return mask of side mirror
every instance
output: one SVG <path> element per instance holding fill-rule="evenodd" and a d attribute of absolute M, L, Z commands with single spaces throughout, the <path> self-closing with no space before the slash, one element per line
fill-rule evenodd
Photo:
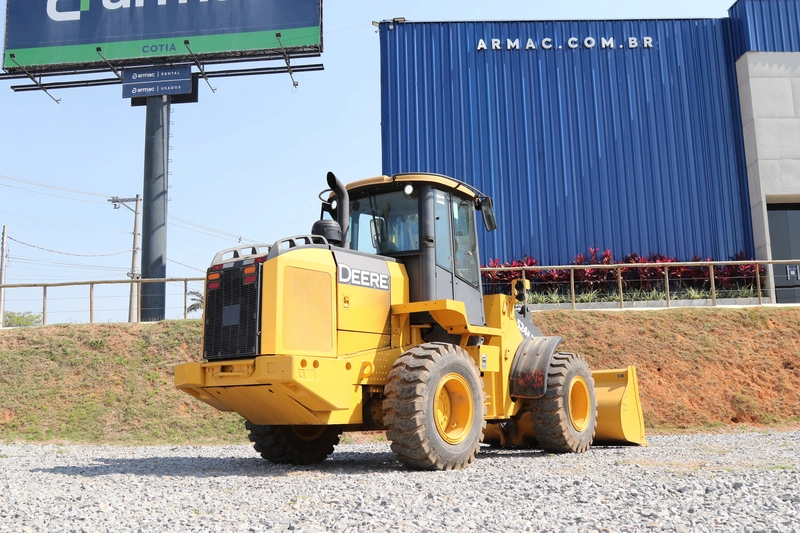
<path fill-rule="evenodd" d="M 486 230 L 490 232 L 495 230 L 497 226 L 493 205 L 493 200 L 489 196 L 481 199 L 478 207 L 482 214 L 484 223 Z"/>
<path fill-rule="evenodd" d="M 383 248 L 383 244 L 387 242 L 387 224 L 385 219 L 377 217 L 375 217 L 370 220 L 370 231 L 373 249 L 380 250 Z"/>

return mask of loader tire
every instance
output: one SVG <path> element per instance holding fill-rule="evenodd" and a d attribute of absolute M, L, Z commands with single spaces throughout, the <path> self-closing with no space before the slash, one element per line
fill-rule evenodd
<path fill-rule="evenodd" d="M 531 418 L 537 441 L 544 451 L 552 453 L 585 452 L 591 446 L 596 430 L 597 405 L 593 379 L 589 367 L 581 356 L 570 353 L 555 353 L 552 358 L 548 372 L 546 393 L 543 397 L 531 401 Z"/>
<path fill-rule="evenodd" d="M 257 425 L 247 421 L 245 426 L 249 431 L 249 440 L 254 443 L 255 450 L 265 459 L 276 464 L 306 465 L 320 463 L 326 459 L 334 450 L 334 446 L 338 444 L 341 432 L 337 426 L 295 426 L 273 425 Z"/>
<path fill-rule="evenodd" d="M 465 350 L 458 346 L 444 343 L 426 343 L 411 349 L 398 358 L 388 376 L 383 405 L 387 439 L 391 441 L 391 448 L 403 464 L 414 470 L 447 470 L 465 467 L 474 460 L 479 450 L 485 426 L 485 394 L 476 364 Z"/>

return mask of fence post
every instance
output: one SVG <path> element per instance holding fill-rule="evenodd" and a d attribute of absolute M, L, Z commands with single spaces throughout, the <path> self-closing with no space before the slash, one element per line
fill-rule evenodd
<path fill-rule="evenodd" d="M 624 307 L 623 284 L 621 272 L 622 268 L 621 266 L 616 267 L 617 272 L 618 284 L 619 299 L 620 303 L 620 309 L 623 309 Z"/>
<path fill-rule="evenodd" d="M 573 266 L 570 270 L 570 287 L 571 301 L 572 309 L 575 310 L 576 308 L 576 302 L 575 283 L 575 279 L 574 274 L 575 270 Z"/>
<path fill-rule="evenodd" d="M 136 280 L 137 288 L 137 311 L 136 309 L 137 317 L 137 323 L 141 323 L 141 312 L 142 304 L 141 306 L 142 298 L 141 300 L 142 292 L 142 283 L 141 279 Z"/>
<path fill-rule="evenodd" d="M 664 266 L 665 283 L 666 305 L 668 309 L 670 306 L 670 295 L 669 280 L 668 267 Z"/>
<path fill-rule="evenodd" d="M 90 302 L 90 324 L 94 324 L 94 284 L 92 283 L 89 285 L 90 289 L 90 296 L 89 294 Z"/>
<path fill-rule="evenodd" d="M 185 321 L 188 317 L 188 280 L 184 280 L 184 319 Z"/>
<path fill-rule="evenodd" d="M 46 317 L 47 309 L 47 286 L 43 286 L 43 297 L 42 326 L 47 325 Z"/>
<path fill-rule="evenodd" d="M 756 263 L 755 265 L 756 271 L 756 282 L 759 306 L 763 305 L 762 302 L 761 286 L 760 269 L 760 264 Z"/>
<path fill-rule="evenodd" d="M 710 285 L 712 300 L 712 306 L 716 306 L 717 302 L 715 284 L 714 265 L 710 263 L 709 268 L 709 275 Z"/>

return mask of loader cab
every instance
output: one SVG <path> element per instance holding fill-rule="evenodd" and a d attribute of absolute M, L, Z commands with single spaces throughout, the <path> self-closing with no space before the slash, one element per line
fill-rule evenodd
<path fill-rule="evenodd" d="M 405 266 L 409 279 L 410 302 L 450 299 L 464 301 L 470 324 L 484 326 L 485 322 L 480 271 L 480 259 L 477 235 L 477 220 L 481 215 L 488 230 L 496 227 L 491 199 L 482 195 L 466 184 L 445 176 L 413 174 L 402 174 L 391 177 L 382 176 L 354 183 L 348 186 L 349 214 L 345 232 L 349 249 L 393 258 Z"/>

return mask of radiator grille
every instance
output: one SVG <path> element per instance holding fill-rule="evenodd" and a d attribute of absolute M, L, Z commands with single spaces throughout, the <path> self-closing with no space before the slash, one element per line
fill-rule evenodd
<path fill-rule="evenodd" d="M 257 282 L 243 286 L 243 267 L 235 267 L 218 271 L 221 275 L 219 289 L 206 290 L 205 307 L 204 358 L 208 360 L 226 359 L 258 354 L 258 323 L 260 275 L 261 265 L 258 266 Z"/>

